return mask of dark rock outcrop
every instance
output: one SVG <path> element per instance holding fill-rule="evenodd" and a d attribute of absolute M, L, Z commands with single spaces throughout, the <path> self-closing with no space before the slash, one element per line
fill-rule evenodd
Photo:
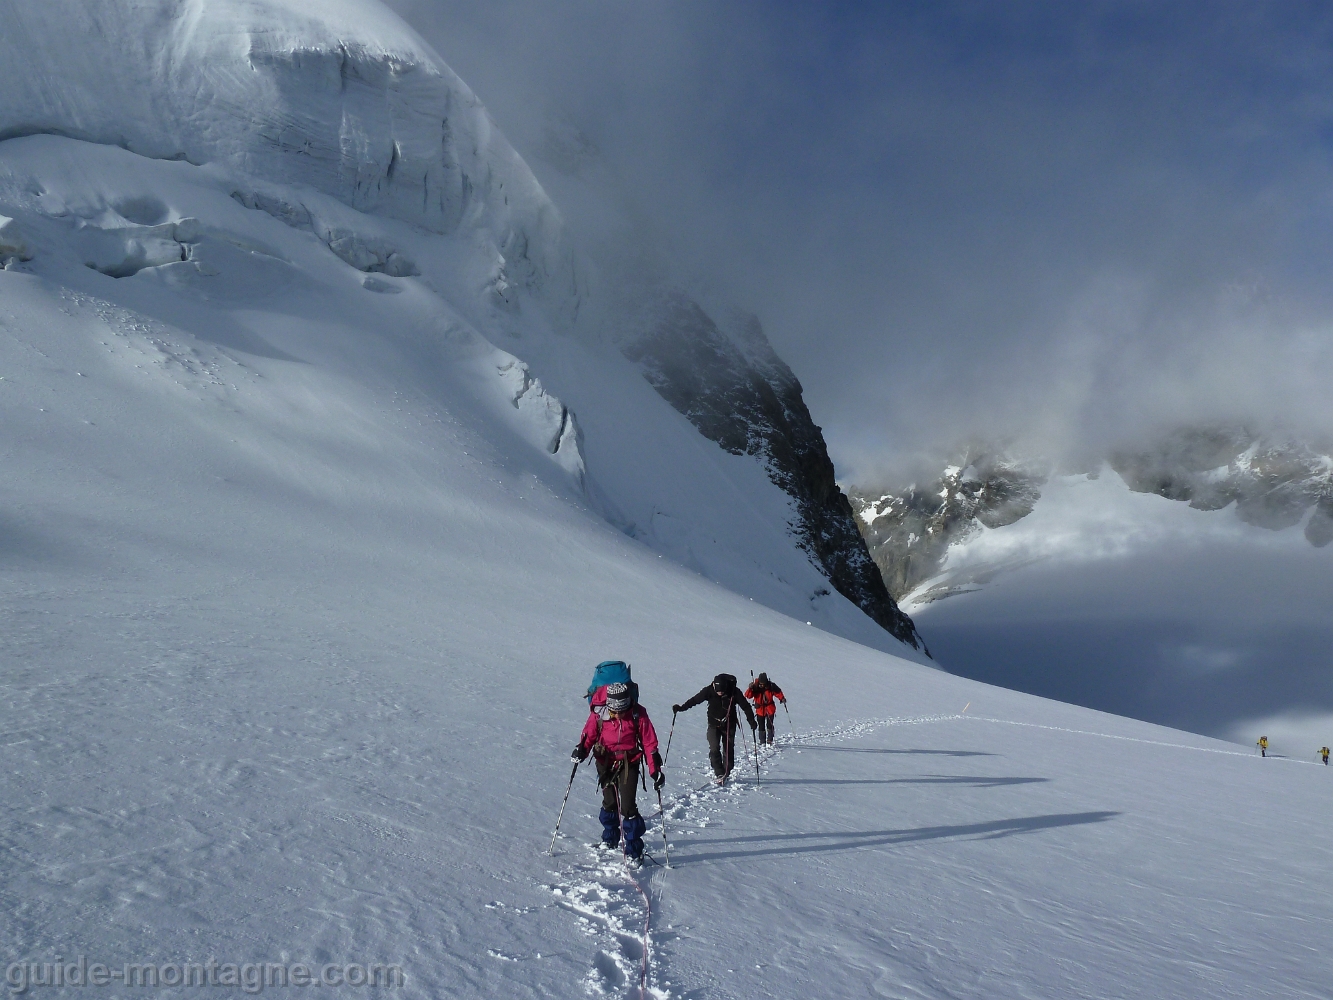
<path fill-rule="evenodd" d="M 1046 475 L 985 449 L 971 448 L 945 470 L 938 479 L 922 487 L 915 483 L 897 491 L 852 489 L 850 495 L 859 526 L 891 595 L 898 601 L 941 571 L 949 545 L 967 540 L 983 527 L 996 528 L 1011 524 L 1032 512 Z"/>
<path fill-rule="evenodd" d="M 675 291 L 658 295 L 642 314 L 638 327 L 619 345 L 627 358 L 638 364 L 656 391 L 707 437 L 732 454 L 755 456 L 764 462 L 770 479 L 793 499 L 796 512 L 791 528 L 798 542 L 838 591 L 896 638 L 916 648 L 925 648 L 910 618 L 897 607 L 859 534 L 849 501 L 839 488 L 820 428 L 815 424 L 804 402 L 800 382 L 770 346 L 756 317 L 738 314 L 728 318 L 726 331 L 690 297 Z"/>

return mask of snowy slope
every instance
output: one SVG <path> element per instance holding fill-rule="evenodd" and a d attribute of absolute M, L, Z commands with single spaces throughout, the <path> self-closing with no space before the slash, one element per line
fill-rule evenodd
<path fill-rule="evenodd" d="M 338 3 L 314 21 L 299 4 L 218 2 L 0 6 L 0 53 L 18 81 L 0 108 L 8 173 L 2 205 L 18 237 L 37 249 L 32 272 L 65 275 L 81 263 L 131 285 L 101 284 L 102 294 L 226 347 L 348 368 L 399 389 L 399 372 L 379 372 L 381 354 L 393 355 L 421 389 L 441 401 L 460 390 L 506 410 L 501 418 L 573 475 L 593 510 L 671 558 L 786 613 L 887 649 L 898 646 L 836 593 L 791 536 L 792 499 L 772 485 L 759 463 L 718 453 L 652 392 L 598 332 L 573 325 L 583 302 L 558 211 L 461 81 L 391 13 L 374 3 Z M 285 319 L 294 310 L 313 325 L 335 313 L 344 327 L 368 330 L 339 343 L 301 338 Z M 258 290 L 283 300 L 271 313 L 245 308 Z M 152 303 L 140 287 L 165 286 Z"/>
<path fill-rule="evenodd" d="M 355 116 L 310 114 L 309 145 L 275 151 L 235 122 L 305 107 L 246 60 L 252 46 L 336 66 L 335 49 L 423 59 L 449 95 L 461 87 L 375 5 L 334 4 L 316 25 L 295 4 L 129 3 L 0 6 L 0 45 L 18 83 L 1 99 L 0 206 L 11 266 L 0 273 L 0 617 L 0 749 L 5 777 L 0 935 L 12 989 L 31 962 L 170 963 L 401 964 L 410 997 L 636 996 L 645 918 L 650 996 L 1319 996 L 1331 972 L 1317 935 L 1330 923 L 1327 772 L 1305 760 L 1255 760 L 1233 747 L 987 687 L 873 649 L 900 647 L 837 595 L 810 602 L 820 577 L 782 530 L 785 501 L 756 464 L 705 441 L 617 354 L 561 333 L 560 239 L 505 242 L 549 219 L 536 187 L 507 204 L 501 138 L 476 154 L 497 171 L 453 230 L 410 215 L 397 193 L 358 188 L 341 171 Z M 628 874 L 582 846 L 595 835 L 591 780 L 579 774 L 555 857 L 544 856 L 584 709 L 579 695 L 594 661 L 628 658 L 663 737 L 667 711 L 718 671 L 768 670 L 788 692 L 800 738 L 765 763 L 765 782 L 703 793 L 700 713 L 680 717 L 667 768 L 673 869 Z M 624 525 L 660 514 L 681 522 L 673 559 L 627 535 Z M 245 81 L 230 106 L 216 97 L 229 73 Z M 105 996 L 142 996 L 146 990 L 112 983 Z"/>

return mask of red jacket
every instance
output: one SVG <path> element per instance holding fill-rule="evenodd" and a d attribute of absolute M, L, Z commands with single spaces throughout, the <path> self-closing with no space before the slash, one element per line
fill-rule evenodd
<path fill-rule="evenodd" d="M 770 681 L 766 688 L 759 689 L 757 681 L 753 683 L 745 690 L 745 696 L 754 703 L 756 716 L 764 717 L 775 715 L 776 711 L 775 697 L 785 703 L 785 696 L 780 687 Z"/>
<path fill-rule="evenodd" d="M 641 706 L 635 705 L 631 710 L 629 718 L 604 718 L 596 711 L 591 712 L 582 732 L 579 746 L 594 751 L 596 756 L 603 759 L 621 759 L 632 762 L 647 758 L 649 775 L 655 776 L 657 771 L 654 755 L 658 748 L 658 740 L 653 726 L 646 712 Z M 600 745 L 600 752 L 593 749 Z"/>

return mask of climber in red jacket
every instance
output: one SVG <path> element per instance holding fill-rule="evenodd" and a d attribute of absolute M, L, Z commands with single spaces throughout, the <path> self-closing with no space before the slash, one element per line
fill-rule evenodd
<path fill-rule="evenodd" d="M 766 673 L 760 673 L 745 692 L 745 697 L 754 702 L 754 711 L 758 721 L 757 735 L 760 742 L 772 745 L 774 737 L 774 717 L 776 713 L 776 699 L 786 702 L 785 696 L 781 688 L 769 680 Z"/>

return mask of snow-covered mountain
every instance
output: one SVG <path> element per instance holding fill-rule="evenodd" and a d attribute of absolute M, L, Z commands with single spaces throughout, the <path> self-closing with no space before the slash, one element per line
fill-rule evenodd
<path fill-rule="evenodd" d="M 773 483 L 794 499 L 794 514 L 791 525 L 801 546 L 823 570 L 834 588 L 897 638 L 916 649 L 920 640 L 910 619 L 897 607 L 858 533 L 850 504 L 838 485 L 820 428 L 816 426 L 803 400 L 800 382 L 767 342 L 757 316 L 733 313 L 730 336 L 696 302 L 679 292 L 660 293 L 637 317 L 638 323 L 620 345 L 624 355 L 641 366 L 650 384 L 707 438 L 720 444 L 729 454 L 755 456 L 762 461 Z"/>
<path fill-rule="evenodd" d="M 860 538 L 850 504 L 837 483 L 822 433 L 805 405 L 799 380 L 771 347 L 758 317 L 719 298 L 707 281 L 655 243 L 655 235 L 637 218 L 633 201 L 585 134 L 553 112 L 535 148 L 536 166 L 561 203 L 573 208 L 582 271 L 593 300 L 585 312 L 669 403 L 707 437 L 733 455 L 751 455 L 761 462 L 772 481 L 794 500 L 790 526 L 798 542 L 825 574 L 832 587 L 904 643 L 924 649 L 910 619 L 898 609 Z"/>
<path fill-rule="evenodd" d="M 238 5 L 225 3 L 7 6 L 1 26 L 16 85 L 5 101 L 0 134 L 7 137 L 6 238 L 23 244 L 11 257 L 38 275 L 81 265 L 137 286 L 90 285 L 119 303 L 142 309 L 146 283 L 166 288 L 166 302 L 221 303 L 234 316 L 247 286 L 280 294 L 310 270 L 296 256 L 321 248 L 355 277 L 353 298 L 378 331 L 432 357 L 419 373 L 466 353 L 480 359 L 469 390 L 503 409 L 501 418 L 572 476 L 596 511 L 660 552 L 788 614 L 865 639 L 868 629 L 841 593 L 897 638 L 915 646 L 918 638 L 875 577 L 795 379 L 754 330 L 766 370 L 722 353 L 712 322 L 668 331 L 659 326 L 623 348 L 642 362 L 654 387 L 689 415 L 683 374 L 667 375 L 666 342 L 716 367 L 714 383 L 783 398 L 770 412 L 730 413 L 728 419 L 753 426 L 744 448 L 721 440 L 728 453 L 759 458 L 733 463 L 661 413 L 662 406 L 627 383 L 634 373 L 614 357 L 607 311 L 583 284 L 560 213 L 466 86 L 403 24 L 388 13 L 366 21 L 359 4 L 337 5 L 315 17 L 299 4 Z M 286 358 L 314 359 L 241 318 L 230 346 L 244 350 L 262 342 Z M 733 393 L 710 404 L 721 410 L 737 402 Z M 106 42 L 84 54 L 92 36 Z"/>
<path fill-rule="evenodd" d="M 737 455 L 707 438 L 645 378 L 657 362 L 624 357 L 637 338 L 583 327 L 603 301 L 552 201 L 438 57 L 377 2 L 337 0 L 315 7 L 276 0 L 0 1 L 0 46 L 8 84 L 0 96 L 0 414 L 0 755 L 6 806 L 0 834 L 6 987 L 16 996 L 188 994 L 204 983 L 246 994 L 304 989 L 361 997 L 364 977 L 403 973 L 387 993 L 412 997 L 744 997 L 1319 996 L 1333 968 L 1313 933 L 1333 919 L 1327 779 L 1307 742 L 1274 737 L 1271 755 L 989 687 L 935 670 L 836 592 L 790 530 L 800 502 L 774 484 L 781 437 Z M 662 807 L 644 790 L 651 852 L 673 866 L 632 871 L 595 850 L 597 792 L 586 768 L 575 774 L 554 857 L 545 854 L 566 787 L 592 663 L 627 658 L 669 751 Z M 700 713 L 665 714 L 721 669 L 742 676 L 765 669 L 788 694 L 785 737 L 722 790 L 708 783 Z"/>
<path fill-rule="evenodd" d="M 931 482 L 898 488 L 853 486 L 848 491 L 858 525 L 893 597 L 918 607 L 944 597 L 969 592 L 1003 572 L 1042 557 L 1039 547 L 1025 554 L 1014 546 L 1003 546 L 1003 555 L 991 564 L 967 548 L 987 530 L 1010 526 L 1032 513 L 1054 471 L 1054 462 L 1011 454 L 1002 446 L 971 444 Z M 1095 479 L 1104 463 L 1130 491 L 1186 502 L 1197 511 L 1221 511 L 1234 504 L 1234 515 L 1246 524 L 1276 532 L 1300 525 L 1308 543 L 1319 549 L 1333 542 L 1333 453 L 1297 439 L 1261 434 L 1242 427 L 1220 428 L 1191 427 L 1175 430 L 1146 447 L 1117 449 L 1095 464 L 1091 474 Z M 986 550 L 998 555 L 1000 550 L 988 545 Z"/>
<path fill-rule="evenodd" d="M 1168 435 L 1150 449 L 1120 451 L 1110 456 L 1110 464 L 1132 490 L 1188 502 L 1192 508 L 1208 511 L 1221 510 L 1234 503 L 1237 515 L 1244 523 L 1270 530 L 1282 530 L 1304 523 L 1303 533 L 1310 544 L 1320 549 L 1333 541 L 1333 447 L 1316 448 L 1303 441 L 1262 435 L 1243 428 L 1187 428 Z"/>
<path fill-rule="evenodd" d="M 1328 449 L 1240 429 L 1176 430 L 1150 445 L 1117 450 L 1088 472 L 1059 473 L 1050 462 L 1016 458 L 1012 450 L 972 447 L 927 484 L 891 490 L 850 491 L 874 556 L 945 668 L 976 679 L 1211 735 L 1251 742 L 1258 730 L 1320 737 L 1333 715 L 1327 651 L 1333 638 L 1324 606 L 1330 593 L 1326 517 L 1330 483 Z"/>
<path fill-rule="evenodd" d="M 947 466 L 935 481 L 923 487 L 913 483 L 900 490 L 850 488 L 849 495 L 861 531 L 890 593 L 899 601 L 930 582 L 918 599 L 921 604 L 956 591 L 957 582 L 940 583 L 937 579 L 949 556 L 951 548 L 976 537 L 983 528 L 993 529 L 1011 525 L 1033 511 L 1047 474 L 1042 466 L 1013 460 L 1000 449 L 973 446 L 965 449 L 957 462 Z M 992 575 L 999 567 L 986 570 Z"/>

